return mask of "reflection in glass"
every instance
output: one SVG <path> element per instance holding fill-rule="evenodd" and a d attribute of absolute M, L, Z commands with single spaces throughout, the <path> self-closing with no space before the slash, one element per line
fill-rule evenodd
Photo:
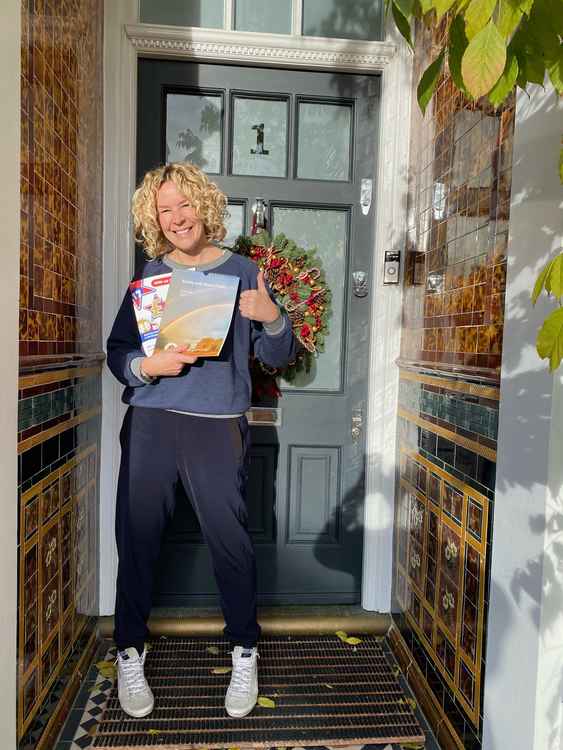
<path fill-rule="evenodd" d="M 288 109 L 286 100 L 269 100 L 235 97 L 233 101 L 234 105 L 233 121 L 232 174 L 280 177 L 285 177 L 287 173 L 287 149 Z"/>
<path fill-rule="evenodd" d="M 344 300 L 348 222 L 348 212 L 344 210 L 293 208 L 277 207 L 273 206 L 273 235 L 283 233 L 305 249 L 317 248 L 319 256 L 322 260 L 328 285 L 332 293 L 332 316 L 329 321 L 329 333 L 325 341 L 325 349 L 314 362 L 311 372 L 307 375 L 299 376 L 291 385 L 282 381 L 283 389 L 328 390 L 339 390 L 341 386 L 341 346 L 344 318 Z"/>
<path fill-rule="evenodd" d="M 140 22 L 145 23 L 201 27 L 210 28 L 223 28 L 224 22 L 224 0 L 140 0 Z"/>
<path fill-rule="evenodd" d="M 302 29 L 304 35 L 349 39 L 372 40 L 378 40 L 382 38 L 381 8 L 382 4 L 381 0 L 316 0 L 303 0 L 303 22 Z"/>
<path fill-rule="evenodd" d="M 221 173 L 222 96 L 194 94 L 167 94 L 166 101 L 166 162 L 179 161 L 189 161 L 210 173 Z"/>
<path fill-rule="evenodd" d="M 240 31 L 267 32 L 286 34 L 291 34 L 292 0 L 247 0 L 235 0 L 235 29 Z"/>
<path fill-rule="evenodd" d="M 297 177 L 302 178 L 341 181 L 347 181 L 350 177 L 350 150 L 351 144 L 352 110 L 351 106 L 319 103 L 300 102 L 298 118 L 298 152 Z"/>
<path fill-rule="evenodd" d="M 223 241 L 223 244 L 231 247 L 239 236 L 244 233 L 245 204 L 228 202 L 228 211 L 229 215 L 225 222 L 227 233 Z"/>

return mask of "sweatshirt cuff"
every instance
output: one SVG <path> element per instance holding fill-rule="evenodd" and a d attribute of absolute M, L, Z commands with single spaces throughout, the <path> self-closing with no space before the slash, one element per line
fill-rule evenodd
<path fill-rule="evenodd" d="M 152 383 L 155 379 L 154 377 L 148 376 L 141 372 L 141 363 L 145 357 L 136 357 L 130 361 L 130 368 L 134 376 L 146 384 Z"/>
<path fill-rule="evenodd" d="M 286 324 L 286 320 L 283 314 L 280 309 L 280 316 L 276 320 L 271 323 L 264 323 L 263 326 L 265 333 L 270 336 L 276 336 L 282 333 L 285 328 Z"/>

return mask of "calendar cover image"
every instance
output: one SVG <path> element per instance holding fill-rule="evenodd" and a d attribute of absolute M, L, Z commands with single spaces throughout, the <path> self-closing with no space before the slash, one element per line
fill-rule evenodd
<path fill-rule="evenodd" d="M 239 283 L 238 277 L 196 271 L 189 269 L 175 269 L 172 275 L 163 315 L 160 324 L 160 330 L 156 343 L 156 350 L 172 350 L 183 347 L 191 354 L 207 357 L 215 357 L 220 354 L 231 324 Z"/>
<path fill-rule="evenodd" d="M 162 316 L 164 310 L 171 277 L 171 273 L 166 273 L 137 280 L 130 283 L 129 287 L 132 298 L 133 306 L 144 353 L 149 357 L 153 354 L 160 327 Z"/>

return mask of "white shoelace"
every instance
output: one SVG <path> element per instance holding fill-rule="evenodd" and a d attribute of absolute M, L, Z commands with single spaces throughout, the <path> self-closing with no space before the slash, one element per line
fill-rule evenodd
<path fill-rule="evenodd" d="M 258 655 L 246 657 L 241 656 L 234 662 L 230 684 L 230 688 L 233 693 L 244 696 L 247 694 L 250 688 L 253 670 L 252 665 L 257 657 Z"/>
<path fill-rule="evenodd" d="M 134 695 L 138 693 L 142 693 L 146 691 L 146 686 L 143 668 L 143 663 L 141 658 L 134 659 L 136 658 L 123 659 L 118 657 L 120 666 L 123 671 L 123 675 L 125 678 L 126 687 L 130 695 Z"/>

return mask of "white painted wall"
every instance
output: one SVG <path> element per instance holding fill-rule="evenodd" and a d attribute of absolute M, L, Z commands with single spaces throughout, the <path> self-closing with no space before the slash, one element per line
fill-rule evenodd
<path fill-rule="evenodd" d="M 562 204 L 563 191 L 558 178 L 557 166 L 563 119 L 563 102 L 556 97 L 552 88 L 532 87 L 529 97 L 521 92 L 517 99 L 504 339 L 492 559 L 492 572 L 488 629 L 487 670 L 485 681 L 483 750 L 555 750 L 559 748 L 561 689 L 563 677 L 563 579 L 561 565 L 563 546 L 563 402 L 561 378 L 551 376 L 535 351 L 535 338 L 540 324 L 553 305 L 542 298 L 534 309 L 529 297 L 538 272 L 561 244 L 563 236 Z"/>
<path fill-rule="evenodd" d="M 362 608 L 373 611 L 391 612 L 393 530 L 395 483 L 397 410 L 399 373 L 395 361 L 400 355 L 402 284 L 386 286 L 382 283 L 384 252 L 398 249 L 401 253 L 401 275 L 404 268 L 407 220 L 407 204 L 412 65 L 412 54 L 393 24 L 389 22 L 385 41 L 396 45 L 397 51 L 383 73 L 379 130 L 378 171 L 374 185 L 376 220 L 376 236 L 371 286 L 372 300 L 372 326 L 366 443 L 366 484 L 364 548 L 362 587 Z"/>
<path fill-rule="evenodd" d="M 138 0 L 104 0 L 104 84 L 103 243 L 103 320 L 102 325 L 104 346 L 123 294 L 131 278 L 134 252 L 130 211 L 130 201 L 135 185 L 136 123 L 136 55 L 125 35 L 124 25 L 137 22 Z M 100 569 L 99 615 L 110 615 L 114 612 L 117 559 L 114 530 L 116 486 L 120 456 L 118 434 L 124 410 L 120 400 L 122 387 L 104 367 L 102 379 L 102 421 L 100 489 Z"/>
<path fill-rule="evenodd" d="M 17 609 L 17 418 L 19 287 L 20 139 L 20 0 L 3 0 L 0 7 L 0 96 L 4 113 L 0 141 L 0 162 L 3 174 L 0 183 L 0 245 L 3 265 L 2 322 L 0 329 L 0 410 L 2 416 L 2 429 L 0 433 L 0 586 L 0 723 L 2 730 L 2 748 L 16 748 L 16 643 Z"/>

